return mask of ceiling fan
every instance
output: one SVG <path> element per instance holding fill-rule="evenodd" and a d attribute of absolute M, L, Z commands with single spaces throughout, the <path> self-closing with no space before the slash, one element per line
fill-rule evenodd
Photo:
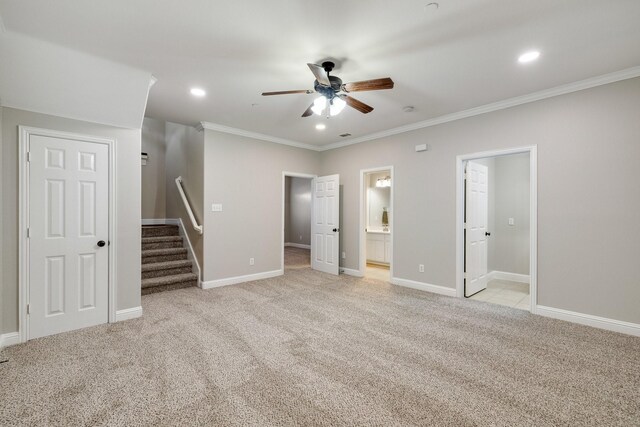
<path fill-rule="evenodd" d="M 316 78 L 314 82 L 314 90 L 299 90 L 268 92 L 263 92 L 261 96 L 266 96 L 290 94 L 310 94 L 316 92 L 320 94 L 303 114 L 302 117 L 307 117 L 313 114 L 322 115 L 328 105 L 328 115 L 334 116 L 340 113 L 344 108 L 347 105 L 365 114 L 373 111 L 372 107 L 346 94 L 358 91 L 366 91 L 390 89 L 394 88 L 394 83 L 390 77 L 349 83 L 343 84 L 342 80 L 338 77 L 329 74 L 335 66 L 334 62 L 326 61 L 320 65 L 308 63 L 308 66 Z"/>

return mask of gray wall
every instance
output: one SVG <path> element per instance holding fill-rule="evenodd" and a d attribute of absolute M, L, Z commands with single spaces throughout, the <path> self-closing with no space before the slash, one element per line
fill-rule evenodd
<path fill-rule="evenodd" d="M 285 179 L 285 243 L 293 243 L 306 245 L 310 245 L 311 207 L 311 179 L 287 176 Z"/>
<path fill-rule="evenodd" d="M 149 118 L 145 118 L 142 127 L 142 145 L 141 150 L 148 154 L 147 164 L 141 167 L 142 195 L 141 193 L 142 206 L 141 210 L 143 219 L 162 219 L 167 218 L 166 213 L 165 158 L 165 122 Z"/>
<path fill-rule="evenodd" d="M 281 266 L 283 201 L 282 196 L 282 171 L 317 174 L 320 155 L 316 152 L 261 141 L 205 129 L 205 186 L 204 205 L 209 206 L 213 203 L 223 203 L 223 212 L 215 212 L 205 209 L 204 226 L 205 230 L 204 247 L 205 260 L 204 280 L 212 280 L 278 270 Z M 255 257 L 255 266 L 250 266 L 248 260 Z"/>
<path fill-rule="evenodd" d="M 495 205 L 491 231 L 490 243 L 493 248 L 493 257 L 488 264 L 490 270 L 529 275 L 529 261 L 530 205 L 529 198 L 530 194 L 529 185 L 530 178 L 529 155 L 525 154 L 495 157 L 493 172 L 494 194 L 493 200 Z M 508 225 L 508 218 L 514 218 L 514 226 Z"/>
<path fill-rule="evenodd" d="M 635 179 L 640 150 L 640 77 L 453 122 L 321 153 L 321 175 L 340 173 L 342 192 L 342 250 L 346 252 L 345 267 L 358 269 L 359 169 L 395 165 L 394 273 L 396 277 L 455 288 L 456 271 L 455 240 L 456 227 L 455 176 L 456 155 L 503 148 L 538 144 L 538 304 L 640 324 L 640 293 L 635 266 L 640 256 L 640 222 L 636 219 L 640 205 L 640 188 Z M 414 145 L 428 142 L 431 151 L 415 153 Z M 425 263 L 425 273 L 419 273 L 417 266 Z"/>
<path fill-rule="evenodd" d="M 116 148 L 117 154 L 116 163 L 117 171 L 116 184 L 118 189 L 117 202 L 117 226 L 118 252 L 116 257 L 117 267 L 117 310 L 140 306 L 140 266 L 141 246 L 140 215 L 141 211 L 140 188 L 140 159 L 141 133 L 140 129 L 124 129 L 3 107 L 2 122 L 2 201 L 2 286 L 3 304 L 1 308 L 2 314 L 2 333 L 18 331 L 18 126 L 22 125 L 113 138 L 117 139 Z"/>
<path fill-rule="evenodd" d="M 203 236 L 194 230 L 183 202 L 179 194 L 175 181 L 178 176 L 182 176 L 183 180 L 182 184 L 197 221 L 202 226 L 204 222 L 203 205 L 204 187 L 204 134 L 191 127 L 168 122 L 165 126 L 166 162 L 165 176 L 166 194 L 166 218 L 181 218 L 199 263 L 202 271 L 205 260 L 203 253 Z"/>

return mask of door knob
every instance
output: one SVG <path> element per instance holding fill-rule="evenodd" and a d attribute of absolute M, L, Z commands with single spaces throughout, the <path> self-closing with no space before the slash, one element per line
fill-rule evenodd
<path fill-rule="evenodd" d="M 334 227 L 333 232 L 338 232 L 339 230 L 339 228 L 335 228 Z"/>
<path fill-rule="evenodd" d="M 104 247 L 106 243 L 105 242 L 104 240 L 101 240 L 97 242 L 97 246 L 100 247 Z"/>
<path fill-rule="evenodd" d="M 489 232 L 485 232 L 485 236 L 489 236 L 492 234 Z"/>

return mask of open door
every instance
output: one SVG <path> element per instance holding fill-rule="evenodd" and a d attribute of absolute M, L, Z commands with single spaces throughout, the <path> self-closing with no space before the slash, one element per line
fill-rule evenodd
<path fill-rule="evenodd" d="M 339 175 L 331 175 L 315 178 L 313 182 L 313 209 L 311 233 L 312 237 L 311 259 L 312 269 L 336 275 L 340 274 L 339 273 Z"/>
<path fill-rule="evenodd" d="M 487 229 L 488 223 L 488 168 L 483 165 L 469 161 L 466 168 L 465 205 L 465 265 L 464 296 L 468 297 L 482 290 L 487 287 L 488 251 L 487 238 L 490 234 Z"/>

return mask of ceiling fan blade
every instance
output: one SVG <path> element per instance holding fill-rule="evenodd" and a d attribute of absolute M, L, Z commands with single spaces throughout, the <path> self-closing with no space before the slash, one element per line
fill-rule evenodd
<path fill-rule="evenodd" d="M 342 90 L 346 92 L 364 91 L 368 91 L 390 89 L 394 88 L 394 83 L 391 78 L 384 78 L 362 81 L 349 83 L 342 85 Z"/>
<path fill-rule="evenodd" d="M 314 106 L 313 102 L 305 111 L 302 115 L 301 117 L 308 117 L 312 115 L 313 114 L 312 107 Z"/>
<path fill-rule="evenodd" d="M 263 91 L 262 96 L 282 95 L 289 94 L 310 94 L 315 92 L 312 90 L 292 90 L 290 91 L 282 91 L 268 92 L 264 92 Z"/>
<path fill-rule="evenodd" d="M 327 73 L 322 66 L 315 64 L 307 63 L 308 66 L 313 73 L 316 78 L 317 81 L 322 85 L 327 86 L 331 86 Z"/>
<path fill-rule="evenodd" d="M 374 108 L 352 97 L 345 95 L 344 95 L 340 98 L 344 99 L 349 106 L 365 114 L 369 113 L 369 112 L 373 111 Z"/>

